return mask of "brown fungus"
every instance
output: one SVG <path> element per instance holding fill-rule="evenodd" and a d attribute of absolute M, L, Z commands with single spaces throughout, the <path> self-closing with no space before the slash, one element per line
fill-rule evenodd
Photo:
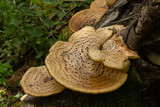
<path fill-rule="evenodd" d="M 26 71 L 26 72 L 22 78 L 20 82 L 20 84 L 23 89 L 25 93 L 35 97 L 39 97 L 48 96 L 50 95 L 59 93 L 64 90 L 64 86 L 61 85 L 54 80 L 48 72 L 48 69 L 47 71 L 46 66 L 42 66 L 38 67 L 32 67 Z"/>
<path fill-rule="evenodd" d="M 106 0 L 106 4 L 109 8 L 113 6 L 117 1 L 118 0 Z"/>
<path fill-rule="evenodd" d="M 49 55 L 46 57 L 45 62 L 46 66 L 52 76 L 57 82 L 70 89 L 76 91 L 84 93 L 88 93 L 93 94 L 110 92 L 115 90 L 122 86 L 127 79 L 127 73 L 122 70 L 118 70 L 110 68 L 107 67 L 100 63 L 94 61 L 89 58 L 88 53 L 90 49 L 97 46 L 97 44 L 101 44 L 105 42 L 113 33 L 112 29 L 107 31 L 109 32 L 105 35 L 101 35 L 97 33 L 93 27 L 87 26 L 76 32 L 70 37 L 68 42 L 59 41 L 54 44 L 50 50 Z M 107 28 L 114 28 L 114 26 L 111 26 Z M 119 25 L 114 25 L 117 26 Z"/>
<path fill-rule="evenodd" d="M 103 8 L 108 10 L 109 8 L 107 5 L 106 0 L 95 0 L 95 1 L 91 3 L 90 8 L 90 9 L 99 8 Z"/>
<path fill-rule="evenodd" d="M 69 27 L 71 31 L 75 32 L 79 30 L 85 26 L 92 26 L 98 23 L 104 14 L 109 10 L 101 8 L 96 8 L 94 9 L 86 9 L 78 12 L 74 15 L 72 17 L 69 22 Z"/>
<path fill-rule="evenodd" d="M 118 36 L 119 32 L 124 29 L 126 28 L 122 26 L 117 26 L 113 28 L 116 29 L 117 33 L 111 36 L 107 39 L 103 45 L 102 47 L 101 44 L 97 44 L 97 46 L 93 47 L 90 49 L 88 54 L 90 58 L 94 61 L 103 63 L 105 66 L 111 68 L 126 71 L 128 71 L 130 65 L 130 61 L 127 59 L 135 59 L 139 58 L 139 57 L 136 52 L 132 51 L 127 47 L 123 41 L 122 36 Z M 100 28 L 96 30 L 98 34 L 105 35 L 108 33 L 108 27 L 103 27 L 105 28 Z"/>

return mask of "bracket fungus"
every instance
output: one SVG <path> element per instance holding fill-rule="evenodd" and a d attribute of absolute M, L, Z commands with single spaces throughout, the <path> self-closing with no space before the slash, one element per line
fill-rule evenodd
<path fill-rule="evenodd" d="M 114 27 L 117 32 L 117 33 L 110 36 L 104 43 L 102 47 L 101 48 L 101 44 L 97 44 L 97 46 L 93 47 L 90 49 L 88 54 L 90 58 L 94 61 L 102 63 L 107 67 L 119 70 L 128 71 L 130 65 L 130 61 L 127 59 L 136 59 L 140 58 L 137 54 L 136 52 L 132 51 L 127 47 L 123 41 L 122 36 L 118 36 L 120 31 L 124 29 L 124 27 L 122 26 L 116 26 L 118 27 Z M 108 32 L 108 28 L 106 27 L 102 28 L 97 29 L 97 32 L 102 35 L 104 35 Z"/>
<path fill-rule="evenodd" d="M 109 8 L 113 6 L 117 1 L 118 0 L 106 0 L 106 4 Z"/>
<path fill-rule="evenodd" d="M 107 5 L 106 0 L 95 0 L 95 1 L 91 3 L 90 8 L 90 9 L 99 8 L 103 8 L 108 10 L 109 8 Z"/>
<path fill-rule="evenodd" d="M 113 25 L 115 26 L 106 27 L 108 28 L 104 31 L 108 32 L 105 34 L 101 34 L 92 27 L 88 26 L 85 27 L 71 35 L 71 36 L 68 41 L 68 42 L 59 41 L 54 44 L 51 48 L 49 52 L 49 55 L 46 57 L 45 62 L 47 68 L 51 75 L 57 82 L 70 89 L 78 92 L 94 94 L 110 92 L 115 90 L 122 86 L 127 79 L 127 75 L 126 70 L 119 70 L 111 68 L 105 66 L 101 63 L 91 60 L 89 56 L 88 55 L 89 50 L 93 48 L 97 47 L 97 44 L 102 46 L 105 41 L 112 35 L 114 34 L 112 30 L 108 30 L 109 28 L 112 29 L 115 27 L 118 28 L 122 26 L 120 25 Z"/>
<path fill-rule="evenodd" d="M 74 15 L 72 17 L 69 22 L 69 27 L 72 32 L 75 32 L 79 30 L 85 26 L 92 26 L 98 23 L 104 14 L 108 11 L 107 9 L 99 8 L 95 8 L 93 9 L 86 9 L 78 12 Z"/>
<path fill-rule="evenodd" d="M 75 32 L 79 30 L 85 26 L 93 26 L 97 24 L 101 19 L 105 13 L 109 10 L 109 8 L 117 2 L 117 0 L 95 0 L 95 1 L 91 3 L 90 8 L 91 9 L 86 9 L 78 12 L 74 15 L 72 17 L 69 22 L 69 29 L 73 32 Z"/>
<path fill-rule="evenodd" d="M 46 66 L 42 66 L 38 67 L 32 67 L 29 69 L 27 71 L 22 78 L 20 82 L 20 84 L 23 89 L 25 93 L 35 97 L 39 97 L 48 96 L 50 95 L 59 93 L 65 89 L 64 86 L 61 85 L 54 80 L 48 72 L 48 69 L 47 71 Z"/>

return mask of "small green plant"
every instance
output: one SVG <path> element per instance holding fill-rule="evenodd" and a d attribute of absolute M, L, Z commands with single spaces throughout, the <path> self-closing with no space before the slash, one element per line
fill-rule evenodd
<path fill-rule="evenodd" d="M 48 50 L 54 43 L 60 39 L 61 40 L 59 37 L 59 31 L 55 30 L 55 27 L 60 25 L 63 24 L 67 24 L 69 20 L 64 18 L 70 16 L 75 12 L 74 10 L 70 12 L 69 10 L 73 8 L 74 7 L 81 7 L 85 3 L 85 4 L 90 2 L 92 1 L 87 0 L 86 2 L 65 2 L 62 0 L 60 0 L 58 3 L 57 0 L 26 0 L 28 1 L 20 0 L 15 0 L 13 3 L 13 0 L 1 0 L 0 3 L 0 48 L 0 62 L 6 63 L 9 64 L 16 64 L 20 61 L 19 60 L 24 58 L 32 52 L 38 60 L 39 59 L 43 58 L 42 59 L 47 55 L 48 51 Z M 55 14 L 55 18 L 49 18 L 54 14 Z"/>
<path fill-rule="evenodd" d="M 7 95 L 7 90 L 6 89 L 2 89 L 1 91 L 0 89 L 0 107 L 8 107 L 7 104 L 8 106 L 9 102 L 14 102 L 22 96 L 24 94 L 19 93 L 19 92 L 15 95 Z"/>
<path fill-rule="evenodd" d="M 6 64 L 0 63 L 0 85 L 6 85 L 6 79 L 5 78 L 12 75 L 13 72 L 12 67 L 12 66 Z"/>

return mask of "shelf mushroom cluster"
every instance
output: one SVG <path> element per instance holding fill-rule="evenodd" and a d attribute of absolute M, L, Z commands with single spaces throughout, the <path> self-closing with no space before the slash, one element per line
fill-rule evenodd
<path fill-rule="evenodd" d="M 124 43 L 122 38 L 117 34 L 122 30 L 126 28 L 122 25 L 114 25 L 108 27 L 100 28 L 96 30 L 92 26 L 87 26 L 76 32 L 71 35 L 68 42 L 60 41 L 57 42 L 50 48 L 49 53 L 45 60 L 45 66 L 35 67 L 30 68 L 24 75 L 20 83 L 25 93 L 36 97 L 52 95 L 58 93 L 62 91 L 66 88 L 79 92 L 92 94 L 105 93 L 113 91 L 117 89 L 124 84 L 127 79 L 127 72 L 129 68 L 130 64 L 128 58 L 136 59 L 140 57 L 134 52 L 128 49 Z M 115 35 L 112 29 L 116 29 L 117 33 Z"/>
<path fill-rule="evenodd" d="M 37 67 L 32 67 L 25 73 L 20 82 L 21 87 L 22 87 L 25 93 L 35 97 L 41 97 L 59 93 L 62 92 L 65 88 L 84 93 L 94 94 L 111 92 L 117 89 L 123 85 L 127 79 L 127 71 L 129 70 L 130 62 L 128 59 L 135 59 L 139 58 L 136 52 L 129 50 L 123 41 L 121 36 L 118 36 L 120 32 L 126 28 L 122 25 L 113 25 L 108 27 L 100 28 L 96 30 L 90 26 L 83 25 L 79 27 L 81 28 L 76 28 L 76 32 L 71 35 L 68 42 L 60 41 L 57 42 L 50 48 L 49 53 L 45 60 L 45 65 Z M 78 13 L 93 14 L 93 17 L 97 13 L 97 9 L 98 9 L 98 13 L 103 13 L 103 14 L 107 11 L 107 5 L 102 5 L 98 7 L 105 7 L 106 9 L 102 8 L 95 8 L 93 7 L 98 5 L 103 4 L 100 0 L 96 0 L 91 4 L 90 9 L 84 10 Z M 90 20 L 86 23 L 92 23 L 92 20 Z M 72 20 L 77 16 L 73 16 L 71 20 Z M 102 0 L 102 1 L 107 2 L 107 0 Z M 94 19 L 94 22 L 96 22 L 97 19 Z M 79 25 L 74 24 L 78 27 Z M 86 18 L 87 15 L 83 17 Z M 98 16 L 97 18 L 102 16 Z"/>
<path fill-rule="evenodd" d="M 93 26 L 97 24 L 103 16 L 109 9 L 109 8 L 117 2 L 117 0 L 95 0 L 95 1 L 91 3 L 90 8 L 91 9 L 86 9 L 78 12 L 74 15 L 72 17 L 69 22 L 69 27 L 72 32 L 75 32 L 79 30 L 85 26 Z"/>

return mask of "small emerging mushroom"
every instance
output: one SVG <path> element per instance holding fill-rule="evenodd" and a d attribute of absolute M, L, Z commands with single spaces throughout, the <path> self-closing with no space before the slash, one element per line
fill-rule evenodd
<path fill-rule="evenodd" d="M 90 9 L 99 8 L 103 8 L 109 10 L 109 7 L 107 5 L 106 0 L 95 0 L 95 1 L 91 3 L 90 8 Z"/>
<path fill-rule="evenodd" d="M 106 4 L 109 8 L 113 6 L 117 1 L 118 0 L 106 0 Z"/>
<path fill-rule="evenodd" d="M 108 11 L 107 9 L 99 8 L 95 8 L 93 9 L 86 9 L 78 12 L 74 15 L 72 17 L 69 22 L 69 27 L 72 32 L 75 32 L 79 30 L 85 26 L 92 26 L 98 23 L 104 14 Z"/>
<path fill-rule="evenodd" d="M 93 27 L 87 26 L 76 32 L 70 37 L 68 42 L 59 41 L 54 44 L 51 48 L 48 56 L 46 57 L 45 62 L 47 68 L 51 75 L 57 82 L 70 89 L 76 91 L 84 93 L 88 93 L 93 94 L 110 92 L 115 90 L 122 86 L 127 79 L 127 75 L 126 70 L 118 70 L 107 67 L 102 64 L 103 63 L 96 62 L 90 59 L 88 55 L 89 50 L 96 46 L 100 44 L 103 45 L 104 42 L 112 35 L 113 35 L 113 31 L 107 29 L 108 34 L 107 32 L 105 35 L 97 33 L 97 32 Z M 115 27 L 120 27 L 119 25 L 109 26 L 108 28 L 112 29 Z"/>
<path fill-rule="evenodd" d="M 54 80 L 48 72 L 48 69 L 47 71 L 46 66 L 42 66 L 38 67 L 32 67 L 26 71 L 26 72 L 22 78 L 20 82 L 20 84 L 23 89 L 25 93 L 35 97 L 39 97 L 48 96 L 50 95 L 59 93 L 64 90 L 64 86 L 61 85 Z"/>
<path fill-rule="evenodd" d="M 136 52 L 130 50 L 125 44 L 122 39 L 122 36 L 118 36 L 119 32 L 124 29 L 126 28 L 122 26 L 120 27 L 113 27 L 116 29 L 117 33 L 109 37 L 105 42 L 101 48 L 101 44 L 96 44 L 98 45 L 90 49 L 88 54 L 90 58 L 94 61 L 103 63 L 106 66 L 110 68 L 126 71 L 128 71 L 130 65 L 130 61 L 127 59 L 135 59 L 139 58 L 139 57 Z M 101 28 L 97 29 L 97 32 L 102 35 L 106 35 L 108 32 L 108 27 L 103 27 L 105 28 Z"/>

